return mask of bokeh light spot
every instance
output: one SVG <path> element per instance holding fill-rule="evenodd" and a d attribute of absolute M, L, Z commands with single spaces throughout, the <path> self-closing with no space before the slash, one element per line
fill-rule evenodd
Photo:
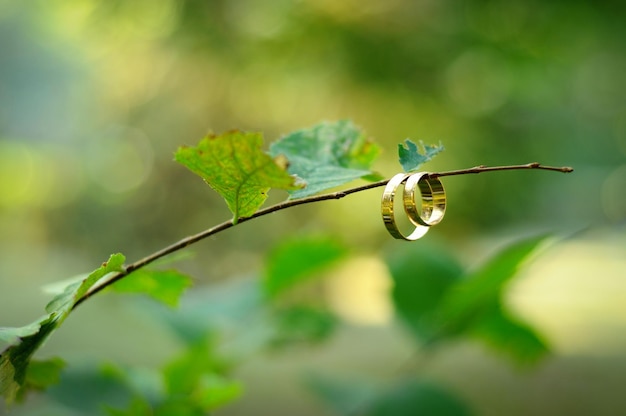
<path fill-rule="evenodd" d="M 0 143 L 0 206 L 9 207 L 28 205 L 33 198 L 33 185 L 35 176 L 33 154 L 25 145 L 14 142 L 5 141 Z"/>
<path fill-rule="evenodd" d="M 481 49 L 471 49 L 460 56 L 448 67 L 445 76 L 445 80 L 448 96 L 454 108 L 462 114 L 472 117 L 486 115 L 493 112 L 499 108 L 507 101 L 510 91 L 510 79 L 505 65 L 495 54 Z"/>
<path fill-rule="evenodd" d="M 151 144 L 145 135 L 140 130 L 123 127 L 117 127 L 110 130 L 107 134 L 91 143 L 89 155 L 86 166 L 92 180 L 107 191 L 113 193 L 122 193 L 130 191 L 141 185 L 147 178 L 152 170 L 153 160 L 153 152 Z"/>
<path fill-rule="evenodd" d="M 389 294 L 391 287 L 391 280 L 385 265 L 381 260 L 371 257 L 363 257 L 350 260 L 330 276 L 328 280 L 328 299 L 332 309 L 346 321 L 363 325 L 385 325 L 392 319 L 393 311 Z"/>

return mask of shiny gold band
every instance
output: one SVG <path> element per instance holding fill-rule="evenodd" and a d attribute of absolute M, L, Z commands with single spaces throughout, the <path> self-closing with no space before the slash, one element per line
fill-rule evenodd
<path fill-rule="evenodd" d="M 414 231 L 408 236 L 403 235 L 399 230 L 396 224 L 394 214 L 394 200 L 397 187 L 411 174 L 403 173 L 399 173 L 390 179 L 386 186 L 381 199 L 381 209 L 383 221 L 386 228 L 393 237 L 410 241 L 416 240 L 424 236 L 428 232 L 429 227 L 418 224 L 414 224 L 416 227 Z M 413 198 L 411 198 L 412 202 L 414 204 Z"/>
<path fill-rule="evenodd" d="M 419 172 L 410 176 L 407 180 L 405 185 L 403 197 L 404 207 L 407 214 L 412 223 L 423 226 L 430 226 L 438 224 L 444 218 L 446 207 L 446 196 L 444 188 L 441 182 L 438 178 L 429 178 L 429 172 Z M 417 187 L 420 190 L 422 202 L 422 211 L 420 216 L 415 199 L 415 194 Z"/>

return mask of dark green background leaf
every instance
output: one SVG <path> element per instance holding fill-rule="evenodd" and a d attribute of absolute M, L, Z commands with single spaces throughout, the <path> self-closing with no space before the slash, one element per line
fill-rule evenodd
<path fill-rule="evenodd" d="M 61 373 L 65 366 L 65 362 L 59 358 L 52 358 L 47 360 L 31 360 L 26 372 L 25 389 L 22 389 L 21 392 L 28 390 L 43 390 L 50 386 L 58 383 L 60 379 Z"/>
<path fill-rule="evenodd" d="M 277 326 L 277 332 L 274 338 L 270 341 L 272 347 L 283 347 L 298 344 L 308 344 L 325 340 L 330 337 L 338 324 L 338 320 L 331 312 L 319 307 L 300 305 L 290 307 L 276 311 L 274 315 Z"/>
<path fill-rule="evenodd" d="M 445 250 L 425 247 L 411 248 L 389 257 L 388 262 L 394 283 L 393 298 L 396 311 L 416 337 L 429 345 L 453 337 L 468 335 L 476 337 L 521 363 L 533 363 L 550 352 L 547 343 L 533 328 L 506 309 L 504 299 L 506 284 L 511 281 L 519 269 L 544 240 L 545 235 L 521 240 L 506 247 L 473 273 L 463 273 L 457 261 L 447 254 Z"/>
<path fill-rule="evenodd" d="M 306 237 L 308 238 L 295 239 L 284 241 L 274 248 L 269 254 L 263 280 L 264 291 L 271 297 L 275 297 L 286 290 L 338 260 L 347 254 L 347 249 L 341 242 L 329 237 Z"/>
<path fill-rule="evenodd" d="M 359 411 L 366 407 L 375 397 L 379 388 L 378 384 L 362 378 L 355 379 L 351 378 L 349 379 L 323 376 L 315 374 L 310 374 L 305 379 L 305 383 L 314 394 L 327 404 L 330 409 L 341 415 L 361 415 Z"/>
<path fill-rule="evenodd" d="M 495 255 L 476 271 L 471 273 L 450 291 L 443 302 L 442 308 L 443 318 L 451 331 L 461 330 L 478 318 L 486 311 L 493 311 L 492 305 L 501 303 L 505 286 L 515 275 L 521 266 L 545 239 L 547 237 L 542 235 L 521 240 L 511 244 Z"/>
<path fill-rule="evenodd" d="M 450 288 L 461 279 L 463 272 L 459 263 L 442 247 L 433 244 L 429 245 L 412 245 L 401 251 L 396 251 L 386 260 L 394 283 L 392 297 L 396 312 L 409 327 L 416 336 L 423 340 L 430 339 L 441 331 L 441 324 L 438 319 L 438 315 L 442 299 Z"/>
<path fill-rule="evenodd" d="M 404 380 L 389 386 L 384 386 L 380 383 L 369 382 L 362 379 L 344 379 L 324 377 L 315 375 L 307 377 L 306 382 L 314 393 L 339 414 L 345 415 L 380 416 L 411 416 L 415 415 L 452 416 L 467 416 L 473 414 L 468 406 L 450 392 L 441 387 L 430 382 L 414 379 Z"/>
<path fill-rule="evenodd" d="M 147 295 L 171 307 L 177 307 L 180 297 L 186 289 L 192 285 L 192 279 L 188 276 L 181 273 L 175 270 L 154 270 L 140 269 L 114 283 L 111 287 L 114 291 L 122 293 L 135 293 Z"/>
<path fill-rule="evenodd" d="M 416 415 L 451 416 L 468 416 L 472 414 L 470 410 L 461 400 L 454 396 L 448 391 L 431 383 L 415 380 L 410 380 L 395 386 L 389 390 L 371 404 L 363 414 L 369 416 L 412 416 Z"/>
<path fill-rule="evenodd" d="M 214 348 L 209 339 L 205 338 L 194 343 L 179 357 L 167 365 L 163 372 L 168 399 L 157 410 L 157 414 L 170 414 L 168 408 L 177 408 L 181 405 L 190 409 L 197 409 L 207 412 L 225 404 L 239 397 L 242 392 L 242 386 L 237 382 L 229 380 L 223 375 L 228 366 L 222 359 L 215 354 Z"/>
<path fill-rule="evenodd" d="M 508 355 L 515 361 L 521 364 L 532 364 L 549 353 L 549 347 L 547 343 L 539 333 L 529 325 L 511 316 L 499 305 L 494 305 L 493 309 L 487 312 L 478 320 L 473 325 L 471 329 L 471 334 L 483 340 L 493 348 L 499 350 Z"/>
<path fill-rule="evenodd" d="M 65 407 L 70 414 L 89 415 L 101 415 L 103 409 L 106 414 L 116 414 L 109 409 L 126 407 L 132 399 L 134 394 L 128 387 L 127 382 L 121 374 L 122 370 L 107 364 L 101 366 L 91 362 L 83 364 L 73 364 L 62 372 L 60 383 L 47 389 L 47 395 Z"/>

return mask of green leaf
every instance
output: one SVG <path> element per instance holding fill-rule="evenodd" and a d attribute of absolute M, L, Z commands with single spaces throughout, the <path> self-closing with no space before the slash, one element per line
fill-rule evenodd
<path fill-rule="evenodd" d="M 84 295 L 103 277 L 110 273 L 121 272 L 124 270 L 123 265 L 126 257 L 118 253 L 110 256 L 109 260 L 100 267 L 92 272 L 84 279 L 78 282 L 73 283 L 66 288 L 63 293 L 56 296 L 46 307 L 46 312 L 51 313 L 57 313 L 59 324 L 67 317 L 78 300 Z"/>
<path fill-rule="evenodd" d="M 32 335 L 38 332 L 40 328 L 40 321 L 36 321 L 32 323 L 22 327 L 4 327 L 0 328 L 0 342 L 11 345 L 19 342 L 19 339 L 28 336 Z M 48 315 L 44 318 L 47 319 Z"/>
<path fill-rule="evenodd" d="M 429 345 L 453 337 L 467 335 L 476 337 L 521 363 L 532 363 L 548 353 L 548 345 L 532 327 L 516 317 L 503 306 L 506 285 L 544 240 L 544 235 L 519 241 L 505 248 L 473 273 L 465 274 L 456 260 L 440 248 L 431 246 L 410 247 L 389 257 L 387 261 L 394 283 L 392 295 L 396 311 L 415 336 Z"/>
<path fill-rule="evenodd" d="M 321 123 L 308 129 L 304 129 L 293 132 L 271 144 L 269 153 L 274 156 L 285 155 L 289 161 L 289 172 L 296 175 L 306 184 L 306 188 L 290 191 L 290 198 L 294 199 L 306 197 L 320 192 L 372 174 L 370 166 L 379 153 L 379 147 L 367 139 L 363 132 L 347 120 L 331 123 Z"/>
<path fill-rule="evenodd" d="M 310 237 L 285 241 L 276 246 L 269 254 L 263 280 L 263 286 L 265 293 L 271 297 L 275 297 L 338 260 L 347 254 L 347 248 L 341 243 L 334 239 L 327 237 Z"/>
<path fill-rule="evenodd" d="M 212 371 L 212 353 L 210 344 L 205 338 L 193 345 L 181 356 L 167 365 L 163 372 L 165 379 L 166 390 L 169 395 L 180 395 L 189 394 L 195 387 L 204 372 Z"/>
<path fill-rule="evenodd" d="M 490 346 L 507 354 L 514 360 L 521 364 L 531 364 L 537 361 L 543 357 L 549 352 L 549 348 L 546 342 L 533 328 L 526 324 L 511 316 L 498 305 L 495 305 L 494 310 L 489 311 L 472 326 L 471 333 L 487 342 Z"/>
<path fill-rule="evenodd" d="M 120 409 L 114 408 L 107 404 L 103 404 L 103 409 L 107 415 L 112 416 L 152 416 L 154 413 L 149 403 L 146 402 L 143 398 L 139 397 L 133 397 L 128 405 L 126 409 Z"/>
<path fill-rule="evenodd" d="M 99 372 L 96 376 L 93 384 L 108 384 L 111 392 L 119 397 L 98 397 L 97 403 L 100 408 L 105 402 L 104 409 L 109 416 L 130 416 L 141 415 L 150 416 L 154 415 L 152 404 L 162 399 L 163 391 L 162 375 L 158 370 L 141 367 L 121 367 L 111 363 L 102 364 Z M 121 402 L 121 406 L 112 406 L 111 402 Z"/>
<path fill-rule="evenodd" d="M 514 276 L 528 258 L 546 238 L 546 236 L 536 236 L 513 243 L 503 250 L 474 272 L 469 275 L 449 292 L 444 302 L 443 308 L 444 318 L 452 330 L 460 329 L 471 323 L 475 318 L 480 316 L 486 310 L 492 310 L 491 306 L 500 303 L 505 286 Z"/>
<path fill-rule="evenodd" d="M 451 393 L 439 386 L 427 381 L 413 379 L 405 380 L 387 387 L 362 379 L 345 379 L 321 377 L 317 375 L 309 375 L 306 380 L 308 387 L 338 414 L 349 415 L 378 416 L 407 416 L 420 415 L 463 416 L 472 415 L 471 411 L 465 403 Z"/>
<path fill-rule="evenodd" d="M 104 363 L 99 366 L 99 375 L 104 379 L 118 382 L 135 397 L 143 398 L 146 402 L 154 402 L 163 395 L 164 386 L 160 369 L 156 369 L 143 367 L 135 367 L 121 366 L 111 363 Z"/>
<path fill-rule="evenodd" d="M 61 325 L 79 299 L 102 278 L 110 273 L 123 271 L 124 256 L 118 253 L 110 256 L 109 260 L 81 281 L 70 284 L 65 291 L 54 298 L 46 307 L 47 315 L 35 322 L 20 328 L 3 328 L 0 332 L 0 338 L 9 344 L 0 355 L 0 393 L 9 404 L 17 397 L 18 393 L 25 385 L 27 371 L 33 354 L 44 342 L 54 329 Z"/>
<path fill-rule="evenodd" d="M 253 215 L 266 200 L 269 189 L 273 187 L 288 190 L 298 189 L 294 178 L 286 172 L 287 162 L 284 157 L 273 158 L 261 150 L 263 139 L 260 133 L 232 131 L 219 135 L 210 135 L 201 140 L 197 147 L 180 147 L 175 154 L 175 160 L 203 178 L 207 184 L 223 197 L 234 216 L 232 221 L 236 223 L 239 218 Z"/>
<path fill-rule="evenodd" d="M 212 344 L 209 339 L 206 337 L 190 345 L 183 354 L 168 364 L 163 372 L 165 379 L 166 392 L 170 395 L 180 395 L 191 394 L 197 387 L 200 380 L 204 375 L 218 373 L 224 370 L 225 364 L 216 355 Z"/>
<path fill-rule="evenodd" d="M 154 411 L 153 415 L 149 416 L 206 416 L 207 412 L 184 398 L 180 397 L 178 398 L 172 398 L 158 406 Z"/>
<path fill-rule="evenodd" d="M 92 361 L 70 366 L 67 370 L 62 372 L 60 383 L 49 388 L 46 395 L 57 403 L 61 404 L 68 414 L 75 415 L 99 415 L 105 412 L 111 414 L 110 408 L 122 409 L 128 407 L 133 397 L 138 396 L 129 387 L 127 382 L 117 369 L 113 370 L 111 364 L 98 365 Z M 142 413 L 132 413 L 133 415 Z"/>
<path fill-rule="evenodd" d="M 337 414 L 342 415 L 360 415 L 362 411 L 375 397 L 379 388 L 377 384 L 363 378 L 348 378 L 328 377 L 315 374 L 308 374 L 304 380 L 308 388 Z"/>
<path fill-rule="evenodd" d="M 188 276 L 181 273 L 175 270 L 168 270 L 162 271 L 141 269 L 133 272 L 124 278 L 114 283 L 111 287 L 114 291 L 122 293 L 138 293 L 147 295 L 171 307 L 178 307 L 179 300 L 184 291 L 192 285 L 192 279 Z"/>
<path fill-rule="evenodd" d="M 193 398 L 200 408 L 207 410 L 214 410 L 227 404 L 239 398 L 243 392 L 243 388 L 241 383 L 226 378 L 214 373 L 212 374 L 206 374 L 200 378 L 197 389 Z"/>
<path fill-rule="evenodd" d="M 192 345 L 179 357 L 167 365 L 163 372 L 168 398 L 155 410 L 157 415 L 202 414 L 228 403 L 241 395 L 242 389 L 239 383 L 226 379 L 223 373 L 227 366 L 220 358 L 215 355 L 212 344 L 206 337 Z"/>
<path fill-rule="evenodd" d="M 297 305 L 276 312 L 275 317 L 277 324 L 277 334 L 270 342 L 273 347 L 283 347 L 300 343 L 313 343 L 322 341 L 329 338 L 335 329 L 338 322 L 336 317 L 330 312 L 320 308 L 302 305 Z"/>
<path fill-rule="evenodd" d="M 21 337 L 13 344 L 2 352 L 0 356 L 0 393 L 8 404 L 12 403 L 25 383 L 27 371 L 31 358 L 35 351 L 40 347 L 51 332 L 57 327 L 59 323 L 55 314 L 51 314 L 37 323 L 37 330 L 29 335 Z M 29 327 L 34 328 L 33 323 Z M 19 396 L 23 396 L 22 392 Z"/>
<path fill-rule="evenodd" d="M 418 380 L 409 380 L 393 387 L 387 391 L 370 405 L 362 414 L 369 416 L 402 416 L 425 415 L 450 416 L 466 416 L 471 415 L 471 411 L 461 400 L 454 396 L 449 392 L 431 383 Z"/>
<path fill-rule="evenodd" d="M 25 383 L 26 389 L 22 389 L 21 391 L 28 390 L 44 390 L 49 386 L 59 383 L 61 372 L 65 366 L 65 362 L 57 357 L 46 360 L 31 360 L 30 364 L 27 369 Z"/>
<path fill-rule="evenodd" d="M 407 138 L 403 144 L 398 144 L 398 150 L 399 160 L 405 172 L 410 172 L 415 171 L 423 164 L 430 160 L 444 149 L 443 145 L 426 145 L 421 141 L 419 142 L 419 146 Z"/>
<path fill-rule="evenodd" d="M 396 312 L 417 338 L 430 340 L 437 334 L 441 333 L 441 323 L 438 316 L 442 300 L 448 291 L 461 279 L 463 272 L 459 263 L 443 247 L 432 246 L 411 246 L 401 251 L 397 251 L 386 260 L 394 283 L 392 297 Z"/>
<path fill-rule="evenodd" d="M 527 324 L 516 317 L 504 307 L 504 292 L 507 284 L 516 274 L 521 267 L 545 240 L 546 236 L 537 236 L 519 241 L 507 247 L 449 291 L 441 302 L 440 315 L 443 332 L 449 335 L 472 334 L 485 341 L 490 345 L 506 353 L 520 363 L 532 363 L 545 355 L 549 349 L 545 341 Z"/>
<path fill-rule="evenodd" d="M 185 300 L 177 310 L 166 309 L 152 304 L 151 312 L 158 321 L 167 326 L 186 343 L 194 343 L 205 337 L 207 333 L 213 332 L 233 334 L 240 335 L 242 339 L 252 332 L 260 329 L 256 324 L 251 332 L 249 322 L 257 322 L 264 310 L 265 300 L 259 280 L 256 276 L 251 277 L 226 279 L 218 283 L 204 286 L 188 292 L 185 296 Z"/>

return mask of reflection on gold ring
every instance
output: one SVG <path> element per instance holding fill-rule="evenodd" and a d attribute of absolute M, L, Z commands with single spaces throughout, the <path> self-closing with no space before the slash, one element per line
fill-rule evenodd
<path fill-rule="evenodd" d="M 399 173 L 390 179 L 383 192 L 381 200 L 381 210 L 383 221 L 387 230 L 394 238 L 412 241 L 416 240 L 424 236 L 428 232 L 429 227 L 417 224 L 414 231 L 410 235 L 406 236 L 400 232 L 396 224 L 394 214 L 394 204 L 396 189 L 410 174 L 404 173 Z"/>

